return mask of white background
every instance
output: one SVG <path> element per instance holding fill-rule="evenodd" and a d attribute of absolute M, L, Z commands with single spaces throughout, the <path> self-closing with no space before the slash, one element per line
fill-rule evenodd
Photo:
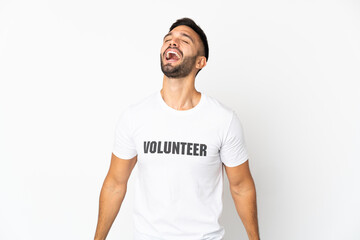
<path fill-rule="evenodd" d="M 99 192 L 109 167 L 116 121 L 125 107 L 163 86 L 159 55 L 163 37 L 176 19 L 186 16 L 194 19 L 207 34 L 210 50 L 208 65 L 200 72 L 196 80 L 196 89 L 214 97 L 236 111 L 242 122 L 250 158 L 250 166 L 257 190 L 260 232 L 263 240 L 302 240 L 317 239 L 360 240 L 360 186 L 359 168 L 360 154 L 360 72 L 360 2 L 343 0 L 281 1 L 135 1 L 51 0 L 15 1 L 0 0 L 0 239 L 75 239 L 93 239 L 97 220 Z M 133 228 L 131 213 L 136 166 L 130 178 L 127 195 L 107 239 L 131 239 Z M 245 230 L 236 212 L 226 181 L 224 188 L 224 210 L 221 222 L 226 228 L 226 240 L 247 239 Z"/>

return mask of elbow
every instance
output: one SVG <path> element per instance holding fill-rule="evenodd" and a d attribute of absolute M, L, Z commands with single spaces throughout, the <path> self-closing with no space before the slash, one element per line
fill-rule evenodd
<path fill-rule="evenodd" d="M 256 190 L 254 182 L 252 180 L 250 181 L 242 182 L 242 183 L 235 185 L 230 185 L 230 192 L 238 196 L 242 196 L 252 194 L 256 194 Z"/>
<path fill-rule="evenodd" d="M 114 180 L 116 179 L 110 178 L 106 178 L 103 184 L 103 189 L 114 193 L 117 194 L 125 194 L 127 190 L 127 182 L 121 182 Z"/>

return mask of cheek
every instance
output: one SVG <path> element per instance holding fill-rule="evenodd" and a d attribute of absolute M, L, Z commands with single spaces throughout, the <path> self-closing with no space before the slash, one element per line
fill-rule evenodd
<path fill-rule="evenodd" d="M 197 55 L 199 52 L 199 48 L 198 47 L 194 47 L 193 50 L 192 50 L 195 55 Z"/>
<path fill-rule="evenodd" d="M 184 47 L 183 48 L 183 53 L 189 56 L 193 56 L 197 54 L 197 53 L 196 49 L 188 46 Z"/>

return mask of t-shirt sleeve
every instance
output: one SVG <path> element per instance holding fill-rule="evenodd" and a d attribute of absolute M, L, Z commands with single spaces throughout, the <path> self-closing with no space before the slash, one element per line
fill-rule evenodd
<path fill-rule="evenodd" d="M 131 124 L 129 112 L 125 110 L 120 116 L 116 124 L 115 131 L 115 136 L 113 148 L 113 154 L 119 158 L 124 159 L 130 159 L 136 156 L 137 154 L 135 143 L 133 139 L 132 132 L 132 126 Z"/>
<path fill-rule="evenodd" d="M 223 140 L 222 145 L 220 149 L 220 156 L 221 160 L 226 166 L 230 167 L 234 167 L 240 165 L 248 160 L 248 154 L 245 142 L 242 125 L 236 113 L 233 110 L 232 118 L 227 132 Z"/>

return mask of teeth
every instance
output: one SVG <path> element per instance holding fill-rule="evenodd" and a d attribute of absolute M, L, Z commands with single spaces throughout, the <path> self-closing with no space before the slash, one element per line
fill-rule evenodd
<path fill-rule="evenodd" d="M 179 58 L 180 58 L 179 54 L 176 52 L 172 51 L 168 51 L 166 55 L 167 59 L 168 58 L 170 57 L 170 53 L 174 54 Z"/>

